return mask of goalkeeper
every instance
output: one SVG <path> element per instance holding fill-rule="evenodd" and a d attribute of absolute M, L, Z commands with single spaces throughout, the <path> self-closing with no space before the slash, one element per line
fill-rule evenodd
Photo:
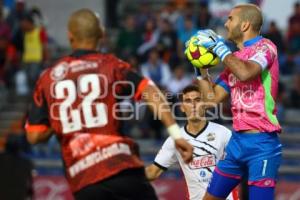
<path fill-rule="evenodd" d="M 196 34 L 197 40 L 194 44 L 205 47 L 218 56 L 221 60 L 225 67 L 223 71 L 214 84 L 210 80 L 207 73 L 204 69 L 196 70 L 198 73 L 199 84 L 206 97 L 205 100 L 209 102 L 219 103 L 230 95 L 231 99 L 231 108 L 233 116 L 233 133 L 226 150 L 226 155 L 224 159 L 220 161 L 214 171 L 212 179 L 204 199 L 208 200 L 225 199 L 233 188 L 239 184 L 243 176 L 248 175 L 249 195 L 249 200 L 270 200 L 274 199 L 274 191 L 278 169 L 281 162 L 281 146 L 278 136 L 281 128 L 276 117 L 275 99 L 277 94 L 277 87 L 279 76 L 278 59 L 276 46 L 271 41 L 260 36 L 260 30 L 263 22 L 261 10 L 256 5 L 250 4 L 237 5 L 232 9 L 224 26 L 228 31 L 227 39 L 233 41 L 239 49 L 237 52 L 232 53 L 228 47 L 224 44 L 222 37 L 218 35 L 211 30 L 206 30 L 200 31 Z"/>

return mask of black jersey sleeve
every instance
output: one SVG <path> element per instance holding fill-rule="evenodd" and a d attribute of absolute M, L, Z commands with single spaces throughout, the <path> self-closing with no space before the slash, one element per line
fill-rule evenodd
<path fill-rule="evenodd" d="M 128 64 L 124 62 L 119 62 L 117 67 L 115 69 L 115 75 L 117 83 L 118 83 L 116 89 L 118 95 L 123 98 L 133 98 L 138 101 L 141 97 L 142 92 L 145 88 L 150 82 L 150 80 L 140 75 L 136 72 L 131 69 L 130 68 L 129 64 Z"/>

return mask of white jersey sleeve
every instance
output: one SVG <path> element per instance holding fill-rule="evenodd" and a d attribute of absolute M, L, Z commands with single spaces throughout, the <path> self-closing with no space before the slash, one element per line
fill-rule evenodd
<path fill-rule="evenodd" d="M 159 151 L 155 158 L 154 163 L 155 164 L 161 168 L 164 169 L 170 168 L 169 167 L 174 164 L 178 161 L 176 155 L 176 150 L 174 141 L 170 136 L 164 143 L 160 150 Z"/>
<path fill-rule="evenodd" d="M 266 69 L 268 65 L 268 61 L 264 53 L 262 52 L 258 52 L 249 59 L 250 61 L 254 61 L 255 62 L 261 66 L 262 70 Z"/>

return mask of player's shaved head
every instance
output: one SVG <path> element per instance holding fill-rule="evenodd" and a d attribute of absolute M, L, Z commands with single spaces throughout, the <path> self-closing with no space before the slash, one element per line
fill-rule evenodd
<path fill-rule="evenodd" d="M 103 31 L 100 23 L 100 19 L 98 18 L 94 12 L 88 9 L 81 9 L 79 10 L 74 12 L 71 16 L 68 23 L 68 29 L 69 31 L 72 35 L 74 39 L 78 41 L 82 41 L 97 42 L 103 35 Z"/>
<path fill-rule="evenodd" d="M 263 23 L 263 18 L 261 10 L 259 7 L 253 4 L 242 4 L 234 7 L 235 9 L 239 9 L 240 10 L 239 15 L 241 22 L 248 22 L 251 24 L 253 31 L 258 32 L 260 32 L 261 27 Z"/>

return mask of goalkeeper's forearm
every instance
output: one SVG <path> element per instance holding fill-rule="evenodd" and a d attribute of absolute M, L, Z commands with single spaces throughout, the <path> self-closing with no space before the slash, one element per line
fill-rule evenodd
<path fill-rule="evenodd" d="M 213 107 L 217 104 L 220 103 L 217 98 L 216 95 L 214 88 L 210 80 L 204 79 L 200 80 L 198 80 L 198 84 L 200 88 L 202 95 L 203 100 L 206 104 L 206 107 Z"/>
<path fill-rule="evenodd" d="M 197 80 L 199 86 L 202 94 L 203 101 L 209 104 L 214 104 L 219 102 L 216 102 L 216 96 L 214 88 L 214 85 L 211 79 L 211 78 L 208 73 L 207 69 L 201 69 L 203 68 L 199 69 L 201 73 L 201 78 L 198 77 Z"/>

